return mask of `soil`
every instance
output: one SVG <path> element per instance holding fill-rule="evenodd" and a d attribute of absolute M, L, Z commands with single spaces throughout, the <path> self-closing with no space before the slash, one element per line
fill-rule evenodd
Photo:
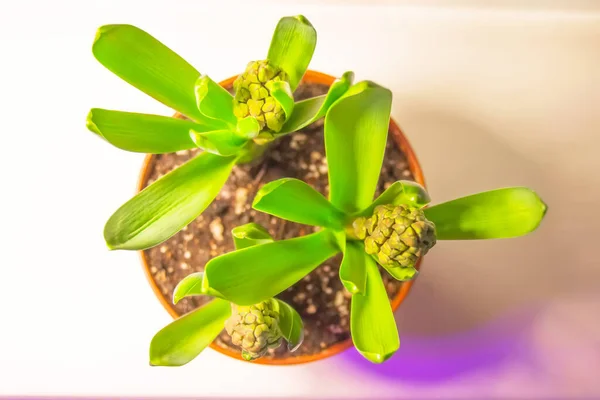
<path fill-rule="evenodd" d="M 215 201 L 194 221 L 173 237 L 162 244 L 145 251 L 152 276 L 163 294 L 170 301 L 174 289 L 178 282 L 190 273 L 203 270 L 204 265 L 213 257 L 235 250 L 230 232 L 234 227 L 251 222 L 262 224 L 276 240 L 292 238 L 312 233 L 315 228 L 286 221 L 253 210 L 250 205 L 258 189 L 266 183 L 284 177 L 293 177 L 303 180 L 327 196 L 328 192 L 327 164 L 324 152 L 323 131 L 323 119 L 300 131 L 275 141 L 262 158 L 250 164 L 237 165 Z M 312 355 L 349 338 L 349 317 L 350 295 L 343 287 L 338 277 L 341 254 L 325 262 L 299 282 L 282 293 L 278 297 L 287 302 L 299 312 L 304 322 L 305 338 L 303 343 L 295 353 L 289 353 L 284 344 L 263 357 L 275 359 Z M 405 155 L 398 148 L 390 133 L 388 139 L 382 172 L 378 186 L 377 196 L 392 183 L 400 179 L 413 180 Z M 146 186 L 198 154 L 198 149 L 168 154 L 154 155 L 150 167 Z M 326 93 L 329 86 L 317 84 L 301 84 L 295 94 L 297 101 Z M 184 314 L 210 301 L 209 297 L 200 296 L 183 299 L 174 307 L 180 314 Z M 382 277 L 390 299 L 398 293 L 402 284 L 383 272 Z M 240 350 L 234 347 L 225 331 L 215 340 L 218 346 Z"/>

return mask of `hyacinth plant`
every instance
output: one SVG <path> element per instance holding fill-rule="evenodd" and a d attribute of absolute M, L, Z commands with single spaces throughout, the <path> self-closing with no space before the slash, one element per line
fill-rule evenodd
<path fill-rule="evenodd" d="M 323 117 L 331 104 L 348 90 L 352 83 L 353 73 L 347 72 L 331 86 L 327 94 L 295 103 L 293 95 L 307 69 L 316 45 L 316 31 L 304 16 L 283 17 L 277 25 L 265 60 L 250 62 L 245 71 L 234 81 L 234 96 L 209 77 L 200 73 L 182 58 L 145 31 L 130 25 L 106 25 L 98 30 L 92 49 L 97 60 L 108 69 L 130 84 L 180 113 L 173 117 L 92 108 L 87 117 L 87 128 L 111 144 L 126 151 L 158 154 L 198 148 L 205 150 L 178 168 L 160 178 L 123 205 L 109 219 L 103 232 L 109 249 L 139 250 L 152 247 L 168 239 L 202 213 L 216 197 L 236 163 L 248 162 L 260 156 L 270 142 L 281 136 L 298 130 Z"/>
<path fill-rule="evenodd" d="M 392 96 L 390 91 L 371 82 L 360 82 L 353 86 L 331 106 L 325 118 L 325 145 L 329 171 L 329 200 L 303 181 L 285 178 L 268 183 L 259 190 L 253 202 L 254 209 L 294 222 L 318 227 L 315 233 L 292 239 L 262 243 L 213 258 L 207 264 L 202 276 L 195 286 L 196 294 L 212 295 L 242 306 L 252 305 L 273 297 L 297 282 L 323 262 L 338 253 L 343 253 L 339 276 L 344 286 L 351 294 L 350 330 L 354 345 L 363 356 L 374 363 L 382 363 L 399 349 L 399 339 L 395 320 L 377 263 L 397 280 L 404 281 L 414 279 L 418 272 L 415 267 L 417 260 L 440 240 L 490 239 L 516 237 L 530 233 L 538 227 L 546 212 L 546 206 L 535 192 L 525 187 L 510 187 L 476 194 L 431 206 L 429 195 L 421 185 L 410 181 L 399 181 L 392 184 L 377 198 L 373 199 L 380 174 L 387 138 Z"/>
<path fill-rule="evenodd" d="M 181 366 L 191 361 L 207 347 L 220 333 L 225 328 L 233 344 L 240 347 L 242 358 L 249 362 L 262 356 L 269 350 L 280 346 L 284 338 L 287 342 L 289 351 L 293 352 L 301 345 L 304 336 L 303 325 L 300 315 L 288 304 L 278 299 L 270 298 L 251 305 L 240 306 L 219 298 L 215 298 L 206 304 L 180 317 L 159 331 L 150 342 L 150 364 L 156 366 Z M 239 250 L 259 244 L 270 243 L 274 240 L 263 227 L 254 222 L 232 229 L 235 248 Z M 175 288 L 173 298 L 175 304 L 185 297 L 201 295 L 206 295 L 201 289 L 203 278 L 203 272 L 197 272 L 186 277 Z"/>

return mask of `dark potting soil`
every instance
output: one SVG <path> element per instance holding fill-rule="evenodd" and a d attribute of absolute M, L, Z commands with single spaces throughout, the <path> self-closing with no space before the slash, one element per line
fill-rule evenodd
<path fill-rule="evenodd" d="M 204 266 L 211 258 L 235 250 L 230 231 L 235 227 L 254 221 L 264 226 L 276 240 L 292 238 L 312 233 L 316 228 L 286 221 L 256 211 L 251 208 L 252 201 L 258 189 L 268 182 L 285 177 L 302 179 L 322 193 L 328 195 L 328 169 L 324 151 L 323 130 L 323 119 L 298 132 L 284 137 L 273 143 L 262 159 L 249 164 L 235 166 L 231 175 L 220 193 L 209 207 L 195 220 L 177 234 L 162 244 L 145 251 L 151 274 L 164 296 L 170 303 L 173 291 L 178 282 L 190 273 L 203 270 Z M 328 260 L 296 284 L 277 296 L 287 302 L 299 312 L 303 320 L 305 337 L 303 344 L 293 353 L 289 353 L 285 345 L 271 351 L 264 357 L 276 359 L 315 354 L 350 337 L 349 326 L 350 295 L 343 287 L 338 277 L 341 254 Z M 376 196 L 397 179 L 413 180 L 405 155 L 399 150 L 390 134 L 388 139 L 383 167 Z M 197 149 L 153 156 L 146 186 L 198 154 Z M 301 84 L 295 94 L 297 101 L 326 93 L 328 86 L 319 84 Z M 174 307 L 181 314 L 187 313 L 211 300 L 207 297 L 202 296 L 183 299 Z M 402 284 L 385 273 L 381 274 L 390 299 L 398 293 Z M 225 331 L 215 341 L 220 346 L 235 349 Z"/>

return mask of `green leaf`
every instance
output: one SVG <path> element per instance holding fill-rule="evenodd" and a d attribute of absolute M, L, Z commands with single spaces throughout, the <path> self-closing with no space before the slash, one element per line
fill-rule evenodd
<path fill-rule="evenodd" d="M 277 304 L 280 318 L 279 321 L 279 327 L 283 336 L 288 343 L 288 350 L 294 353 L 302 343 L 304 339 L 304 335 L 303 322 L 300 316 L 296 310 L 284 301 L 278 299 L 274 299 Z"/>
<path fill-rule="evenodd" d="M 146 188 L 122 206 L 112 215 L 105 226 L 104 235 L 107 244 L 110 249 L 123 249 L 136 250 L 145 249 L 156 245 L 166 240 L 192 221 L 212 202 L 229 176 L 235 161 L 235 157 L 222 157 L 204 152 L 173 171 L 165 175 Z"/>
<path fill-rule="evenodd" d="M 349 90 L 354 78 L 353 72 L 349 71 L 344 73 L 342 77 L 334 82 L 326 95 L 319 96 L 301 101 L 295 104 L 294 110 L 289 119 L 287 119 L 281 131 L 277 133 L 277 137 L 283 135 L 297 131 L 313 123 L 324 116 L 333 103 Z"/>
<path fill-rule="evenodd" d="M 181 366 L 192 360 L 211 344 L 223 329 L 225 321 L 231 314 L 231 307 L 229 302 L 219 299 L 213 299 L 211 302 L 177 319 L 158 332 L 153 338 L 150 345 L 150 365 L 155 366 Z"/>
<path fill-rule="evenodd" d="M 238 120 L 236 128 L 236 134 L 241 137 L 248 140 L 253 139 L 259 134 L 261 129 L 257 119 L 251 116 L 246 117 Z"/>
<path fill-rule="evenodd" d="M 372 203 L 373 197 L 380 174 L 387 138 L 392 96 L 389 90 L 367 80 L 354 85 L 338 100 L 330 108 L 325 118 L 325 142 L 327 158 L 329 167 L 330 199 L 333 205 L 339 209 L 348 213 L 354 213 L 366 208 Z"/>
<path fill-rule="evenodd" d="M 196 146 L 216 155 L 225 156 L 231 156 L 239 153 L 248 141 L 242 138 L 230 130 L 220 130 L 201 132 L 191 129 L 188 135 Z"/>
<path fill-rule="evenodd" d="M 282 81 L 277 81 L 272 83 L 271 94 L 275 99 L 281 106 L 284 112 L 287 120 L 292 114 L 294 106 L 294 100 L 293 95 L 288 82 Z"/>
<path fill-rule="evenodd" d="M 403 267 L 389 268 L 385 265 L 382 265 L 391 276 L 395 279 L 399 281 L 409 281 L 414 279 L 418 275 L 418 271 L 413 267 Z M 374 256 L 373 258 L 377 263 L 377 260 Z"/>
<path fill-rule="evenodd" d="M 206 75 L 201 75 L 196 82 L 195 90 L 197 106 L 202 114 L 209 118 L 225 122 L 232 128 L 236 126 L 237 120 L 233 112 L 233 96 L 225 89 Z"/>
<path fill-rule="evenodd" d="M 522 187 L 513 187 L 484 192 L 461 198 L 424 209 L 425 216 L 436 225 L 436 237 L 440 240 L 455 240 L 505 238 L 521 236 L 530 233 L 538 227 L 547 210 L 547 206 L 535 192 L 528 188 Z"/>
<path fill-rule="evenodd" d="M 191 129 L 201 130 L 209 128 L 193 121 L 161 116 L 100 109 L 92 109 L 87 116 L 87 127 L 113 145 L 121 149 L 134 152 L 160 154 L 195 148 L 195 144 L 191 139 L 189 133 Z"/>
<path fill-rule="evenodd" d="M 269 243 L 274 241 L 272 237 L 262 225 L 255 223 L 250 223 L 236 227 L 232 231 L 232 235 L 235 247 L 238 250 L 260 244 Z"/>
<path fill-rule="evenodd" d="M 366 289 L 366 260 L 364 247 L 361 242 L 353 241 L 347 241 L 345 250 L 339 273 L 340 279 L 346 290 L 353 294 L 364 294 Z"/>
<path fill-rule="evenodd" d="M 173 303 L 176 304 L 183 298 L 191 296 L 206 295 L 202 290 L 203 272 L 196 272 L 187 276 L 178 283 L 174 290 L 173 295 Z"/>
<path fill-rule="evenodd" d="M 339 252 L 337 239 L 331 231 L 324 230 L 313 234 L 297 238 L 258 245 L 239 250 L 211 259 L 206 266 L 203 286 L 208 293 L 214 293 L 238 305 L 251 305 L 275 296 L 298 281 L 326 260 Z"/>
<path fill-rule="evenodd" d="M 393 313 L 380 273 L 374 260 L 363 252 L 364 261 L 366 268 L 367 279 L 366 290 L 364 294 L 356 294 L 352 295 L 350 323 L 352 339 L 357 350 L 368 360 L 375 363 L 382 363 L 391 357 L 399 348 L 399 337 Z"/>
<path fill-rule="evenodd" d="M 375 208 L 380 205 L 397 205 L 404 204 L 416 207 L 421 208 L 428 204 L 431 200 L 426 190 L 419 184 L 415 182 L 402 180 L 395 182 L 387 189 L 367 208 L 356 215 L 357 216 L 369 216 L 373 214 Z"/>
<path fill-rule="evenodd" d="M 210 124 L 210 120 L 200 113 L 197 107 L 194 91 L 195 84 L 200 74 L 197 70 L 178 55 L 152 36 L 139 28 L 129 25 L 105 25 L 98 29 L 92 49 L 95 58 L 109 70 L 130 84 L 164 104 L 180 112 L 184 115 L 198 122 Z"/>
<path fill-rule="evenodd" d="M 253 203 L 253 208 L 259 211 L 264 212 L 291 221 L 307 225 L 328 227 L 340 230 L 343 226 L 345 215 L 330 204 L 325 197 L 303 181 L 291 178 L 283 178 L 264 185 L 258 192 Z"/>
<path fill-rule="evenodd" d="M 314 28 L 304 16 L 300 15 L 292 17 L 285 17 L 281 19 L 276 27 L 271 43 L 268 54 L 267 59 L 284 70 L 289 75 L 291 90 L 295 90 L 307 69 L 314 52 L 316 46 L 317 34 Z"/>

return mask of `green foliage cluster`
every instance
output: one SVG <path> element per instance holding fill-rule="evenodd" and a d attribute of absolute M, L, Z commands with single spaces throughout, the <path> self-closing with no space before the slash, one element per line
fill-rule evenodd
<path fill-rule="evenodd" d="M 546 206 L 533 190 L 518 186 L 487 191 L 431 206 L 429 195 L 421 185 L 410 181 L 397 181 L 377 198 L 373 198 L 381 171 L 390 118 L 392 92 L 370 80 L 354 83 L 350 71 L 333 84 L 326 95 L 295 103 L 292 94 L 307 69 L 316 44 L 316 31 L 304 17 L 283 17 L 276 28 L 266 60 L 252 61 L 236 81 L 234 97 L 147 33 L 129 25 L 116 25 L 101 27 L 93 47 L 95 57 L 111 71 L 144 92 L 185 115 L 185 119 L 94 109 L 88 115 L 88 127 L 114 146 L 130 151 L 163 153 L 199 147 L 205 151 L 145 189 L 119 209 L 106 224 L 105 239 L 111 249 L 144 249 L 161 243 L 197 217 L 213 201 L 235 164 L 260 156 L 268 143 L 324 117 L 325 142 L 330 191 L 328 199 L 301 180 L 286 178 L 265 184 L 254 198 L 253 209 L 290 221 L 318 227 L 314 234 L 275 242 L 264 227 L 253 223 L 233 229 L 236 251 L 210 259 L 202 273 L 193 273 L 181 281 L 174 292 L 174 303 L 188 296 L 214 296 L 212 301 L 171 323 L 155 335 L 149 348 L 152 365 L 182 365 L 192 360 L 226 327 L 248 360 L 255 359 L 285 339 L 291 352 L 302 343 L 303 325 L 296 310 L 275 297 L 332 256 L 343 253 L 338 277 L 351 295 L 351 334 L 355 347 L 366 359 L 379 364 L 397 352 L 400 343 L 394 317 L 377 265 L 381 264 L 392 277 L 403 282 L 416 278 L 415 262 L 439 241 L 520 237 L 536 229 L 546 213 Z"/>

